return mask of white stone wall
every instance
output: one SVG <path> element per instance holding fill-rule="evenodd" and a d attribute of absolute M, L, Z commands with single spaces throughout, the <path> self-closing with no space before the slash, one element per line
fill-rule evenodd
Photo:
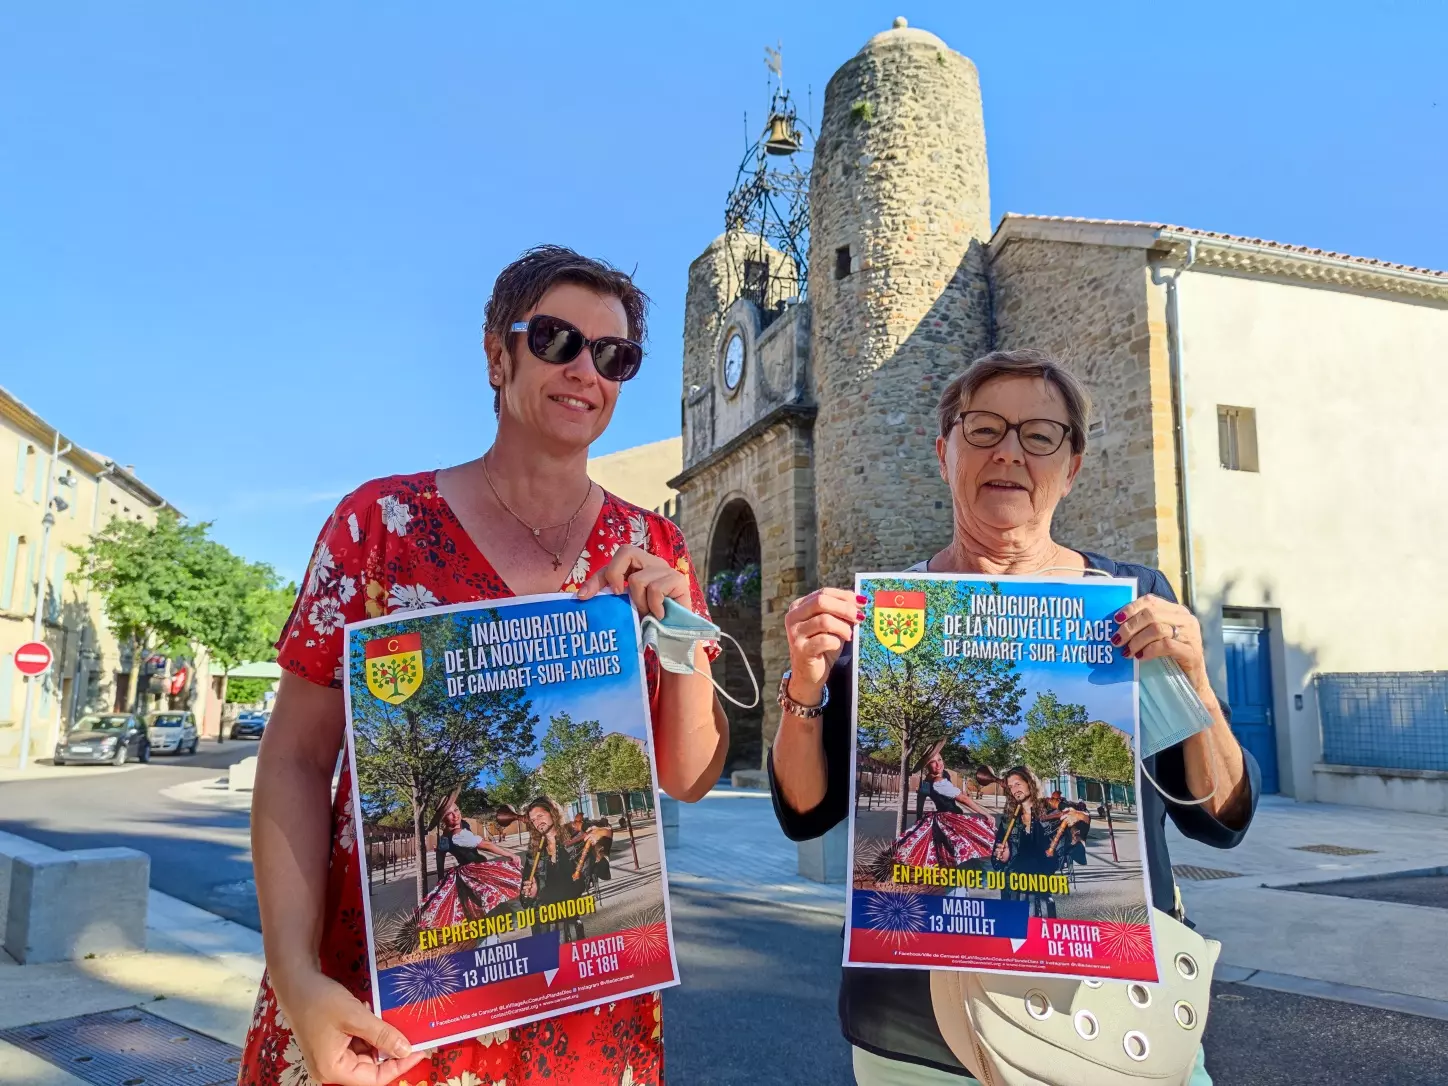
<path fill-rule="evenodd" d="M 1310 800 L 1321 737 L 1310 677 L 1317 672 L 1448 670 L 1448 630 L 1440 614 L 1448 593 L 1448 566 L 1441 560 L 1448 533 L 1448 452 L 1448 309 L 1425 303 L 1192 269 L 1181 280 L 1190 496 L 1199 612 L 1214 625 L 1224 607 L 1265 608 L 1280 625 L 1281 659 L 1274 678 L 1279 769 L 1284 790 Z M 1252 407 L 1256 412 L 1260 472 L 1226 471 L 1219 464 L 1217 405 Z M 1219 632 L 1209 628 L 1207 642 L 1218 678 L 1223 675 Z M 1303 709 L 1293 708 L 1294 694 L 1303 694 Z"/>

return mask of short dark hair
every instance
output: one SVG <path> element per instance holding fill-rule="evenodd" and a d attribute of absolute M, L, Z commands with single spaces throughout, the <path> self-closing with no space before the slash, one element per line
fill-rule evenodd
<path fill-rule="evenodd" d="M 646 316 L 649 300 L 628 275 L 604 261 L 584 256 L 569 248 L 558 245 L 541 245 L 528 250 L 502 270 L 496 280 L 484 313 L 484 335 L 493 334 L 506 341 L 513 323 L 534 307 L 551 286 L 561 283 L 573 283 L 619 300 L 626 313 L 629 337 L 642 343 L 646 334 Z M 500 414 L 500 389 L 494 389 L 494 412 Z"/>
<path fill-rule="evenodd" d="M 998 377 L 1024 376 L 1042 378 L 1055 387 L 1061 395 L 1068 414 L 1070 447 L 1073 453 L 1080 454 L 1085 450 L 1091 407 L 1090 396 L 1084 385 L 1057 359 L 1046 352 L 1029 348 L 1010 351 L 994 351 L 975 360 L 943 390 L 938 406 L 940 437 L 948 437 L 960 411 L 966 408 L 973 394 L 990 381 Z"/>

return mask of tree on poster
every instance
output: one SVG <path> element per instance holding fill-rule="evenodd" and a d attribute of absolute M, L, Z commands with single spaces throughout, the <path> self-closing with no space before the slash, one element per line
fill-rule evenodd
<path fill-rule="evenodd" d="M 426 893 L 426 839 L 440 803 L 451 791 L 473 784 L 483 772 L 510 758 L 525 758 L 534 751 L 537 717 L 532 713 L 526 691 L 518 689 L 474 693 L 462 698 L 446 698 L 444 684 L 425 682 L 409 697 L 396 706 L 369 696 L 354 697 L 352 712 L 359 781 L 376 795 L 398 797 L 409 806 L 417 860 L 415 867 L 416 896 L 419 906 Z M 459 637 L 446 623 L 428 623 L 408 628 L 421 631 L 424 666 L 436 666 Z M 388 636 L 389 627 L 375 627 L 374 637 Z"/>
<path fill-rule="evenodd" d="M 898 750 L 901 787 L 896 813 L 896 833 L 902 832 L 909 805 L 908 783 L 913 761 L 935 742 L 963 743 L 968 733 L 997 726 L 1003 729 L 1019 723 L 1024 688 L 1012 662 L 944 655 L 941 617 L 966 609 L 969 591 L 962 591 L 958 582 L 930 581 L 923 583 L 926 598 L 925 633 L 916 646 L 904 653 L 891 652 L 889 637 L 883 642 L 876 636 L 861 636 L 858 701 L 860 742 L 865 748 Z M 871 584 L 877 596 L 899 587 L 919 591 L 923 582 L 904 583 L 882 580 Z M 912 631 L 890 629 L 888 636 L 897 639 Z"/>

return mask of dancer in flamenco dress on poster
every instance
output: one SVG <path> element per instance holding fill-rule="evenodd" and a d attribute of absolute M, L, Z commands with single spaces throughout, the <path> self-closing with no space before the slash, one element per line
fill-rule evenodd
<path fill-rule="evenodd" d="M 916 822 L 896 840 L 891 850 L 895 862 L 911 866 L 958 867 L 971 861 L 990 858 L 995 844 L 995 816 L 974 801 L 952 781 L 945 767 L 939 744 L 928 752 L 922 768 L 916 803 Z M 935 809 L 927 813 L 925 805 L 927 798 Z"/>
<path fill-rule="evenodd" d="M 418 912 L 417 926 L 426 929 L 440 928 L 466 920 L 482 919 L 508 901 L 518 898 L 521 888 L 521 863 L 513 853 L 471 831 L 464 823 L 455 799 L 450 797 L 445 802 L 440 821 L 439 851 L 451 855 L 455 862 L 424 901 Z"/>

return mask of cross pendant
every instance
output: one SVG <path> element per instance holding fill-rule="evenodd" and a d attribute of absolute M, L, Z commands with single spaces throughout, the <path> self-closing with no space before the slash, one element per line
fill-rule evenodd
<path fill-rule="evenodd" d="M 561 568 L 561 557 L 555 553 L 552 564 L 555 571 Z"/>

